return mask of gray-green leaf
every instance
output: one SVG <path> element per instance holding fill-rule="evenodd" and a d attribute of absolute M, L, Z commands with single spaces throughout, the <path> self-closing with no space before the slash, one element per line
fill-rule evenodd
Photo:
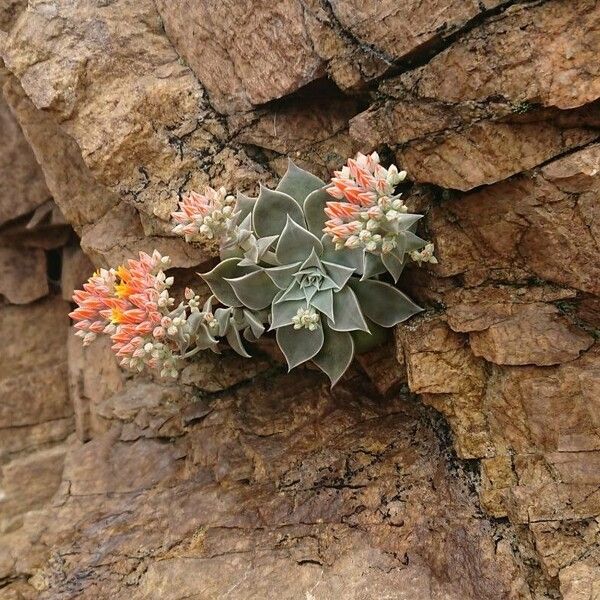
<path fill-rule="evenodd" d="M 282 192 L 270 190 L 264 187 L 261 187 L 260 193 L 253 209 L 252 217 L 254 230 L 258 237 L 267 237 L 273 235 L 279 235 L 285 226 L 288 216 L 297 223 L 304 226 L 305 222 L 302 209 L 299 203 L 290 196 Z"/>
<path fill-rule="evenodd" d="M 407 296 L 389 284 L 375 280 L 357 281 L 350 280 L 350 284 L 355 292 L 366 317 L 378 324 L 387 327 L 391 327 L 409 318 L 415 314 L 423 310 Z"/>
<path fill-rule="evenodd" d="M 276 249 L 276 257 L 281 264 L 286 264 L 303 260 L 314 251 L 319 255 L 322 252 L 323 248 L 320 240 L 306 229 L 300 226 L 288 216 L 285 227 L 280 236 Z"/>
<path fill-rule="evenodd" d="M 327 217 L 325 212 L 326 203 L 332 199 L 330 195 L 323 189 L 317 189 L 309 194 L 304 201 L 304 211 L 309 231 L 320 238 L 323 236 L 323 230 Z"/>
<path fill-rule="evenodd" d="M 244 306 L 253 310 L 260 310 L 270 305 L 279 290 L 265 272 L 261 270 L 236 278 L 226 279 L 233 289 L 236 295 Z"/>
<path fill-rule="evenodd" d="M 253 266 L 239 266 L 240 258 L 229 258 L 218 264 L 215 268 L 208 272 L 200 275 L 209 286 L 215 297 L 224 305 L 236 307 L 242 305 L 239 299 L 234 292 L 233 289 L 226 279 L 231 278 L 237 278 L 249 273 L 256 271 L 257 267 Z"/>
<path fill-rule="evenodd" d="M 332 388 L 335 385 L 351 364 L 354 353 L 354 344 L 351 334 L 347 332 L 339 332 L 331 329 L 325 325 L 324 328 L 324 343 L 320 352 L 313 358 L 313 362 L 330 378 Z"/>
<path fill-rule="evenodd" d="M 286 172 L 276 188 L 276 190 L 287 194 L 296 200 L 302 206 L 305 199 L 311 192 L 324 186 L 325 184 L 321 179 L 297 166 L 288 158 L 288 167 Z"/>
<path fill-rule="evenodd" d="M 334 317 L 329 324 L 331 328 L 337 331 L 351 331 L 358 330 L 369 331 L 368 326 L 364 318 L 357 298 L 353 291 L 349 287 L 345 287 L 333 294 L 333 303 Z"/>
<path fill-rule="evenodd" d="M 296 330 L 291 324 L 277 329 L 276 338 L 277 342 L 287 361 L 289 370 L 314 357 L 320 350 L 323 345 L 324 340 L 323 327 L 317 327 L 314 331 L 304 328 Z"/>

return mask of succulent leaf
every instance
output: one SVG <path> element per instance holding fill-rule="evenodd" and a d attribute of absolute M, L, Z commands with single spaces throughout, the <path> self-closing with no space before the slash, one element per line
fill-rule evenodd
<path fill-rule="evenodd" d="M 363 251 L 363 261 L 362 276 L 361 280 L 366 280 L 366 279 L 374 277 L 383 273 L 386 271 L 386 267 L 384 265 L 380 256 L 369 252 Z"/>
<path fill-rule="evenodd" d="M 226 333 L 226 338 L 229 344 L 234 351 L 240 355 L 245 358 L 251 358 L 251 356 L 246 350 L 244 346 L 239 332 L 234 326 L 229 327 Z"/>
<path fill-rule="evenodd" d="M 337 331 L 351 331 L 356 330 L 369 331 L 368 326 L 364 318 L 358 299 L 350 287 L 345 287 L 333 294 L 333 305 L 334 317 L 329 324 L 331 328 Z"/>
<path fill-rule="evenodd" d="M 324 324 L 324 342 L 320 352 L 313 358 L 313 362 L 330 378 L 332 388 L 349 367 L 352 361 L 354 353 L 354 343 L 351 334 L 347 332 L 340 332 L 333 330 Z"/>
<path fill-rule="evenodd" d="M 251 331 L 255 339 L 257 339 L 264 333 L 265 329 L 264 325 L 258 317 L 251 311 L 244 309 L 243 312 L 244 318 L 248 325 L 248 329 Z"/>
<path fill-rule="evenodd" d="M 373 280 L 368 280 L 357 282 L 351 280 L 350 284 L 357 296 L 364 311 L 365 316 L 383 327 L 391 327 L 405 320 L 423 310 L 404 294 L 394 287 L 386 283 Z"/>
<path fill-rule="evenodd" d="M 218 264 L 215 268 L 208 272 L 200 275 L 204 281 L 208 284 L 215 297 L 223 304 L 227 306 L 243 306 L 241 302 L 226 279 L 229 278 L 237 278 L 257 270 L 256 266 L 239 266 L 240 258 L 229 258 Z"/>
<path fill-rule="evenodd" d="M 323 237 L 323 231 L 327 217 L 325 212 L 326 203 L 331 200 L 331 196 L 323 188 L 312 191 L 306 198 L 303 206 L 306 220 L 309 231 L 319 238 Z"/>
<path fill-rule="evenodd" d="M 286 264 L 281 266 L 268 268 L 264 270 L 277 287 L 282 290 L 287 290 L 293 280 L 293 277 L 300 267 L 301 262 L 297 262 L 290 264 Z"/>
<path fill-rule="evenodd" d="M 298 283 L 294 282 L 290 286 L 286 291 L 276 298 L 274 302 L 280 302 L 296 300 L 307 300 L 304 292 Z"/>
<path fill-rule="evenodd" d="M 306 308 L 306 303 L 303 298 L 302 300 L 296 300 L 274 303 L 272 309 L 272 317 L 270 331 L 293 323 L 293 318 L 297 313 L 299 309 Z"/>
<path fill-rule="evenodd" d="M 314 252 L 318 255 L 322 253 L 323 248 L 320 240 L 306 229 L 300 226 L 288 216 L 285 227 L 280 235 L 276 250 L 276 257 L 281 264 L 286 264 L 303 260 Z"/>
<path fill-rule="evenodd" d="M 303 226 L 305 224 L 303 212 L 299 203 L 287 194 L 261 187 L 260 193 L 253 209 L 252 217 L 253 227 L 257 237 L 266 237 L 274 235 L 279 235 L 283 230 L 286 224 L 288 217 L 297 223 Z"/>
<path fill-rule="evenodd" d="M 381 255 L 381 261 L 383 265 L 392 276 L 395 282 L 397 282 L 403 270 L 404 265 L 404 261 L 403 256 L 404 252 L 400 253 L 397 248 L 394 251 Z"/>
<path fill-rule="evenodd" d="M 277 186 L 276 190 L 287 194 L 296 200 L 302 206 L 305 199 L 313 191 L 323 187 L 325 184 L 322 180 L 311 173 L 302 169 L 288 158 L 288 167 L 286 172 Z"/>
<path fill-rule="evenodd" d="M 302 363 L 313 358 L 322 348 L 324 341 L 323 327 L 318 327 L 312 331 L 306 328 L 300 329 L 294 329 L 293 325 L 277 328 L 276 338 L 277 342 L 285 357 L 290 370 Z"/>
<path fill-rule="evenodd" d="M 264 270 L 258 270 L 236 278 L 226 278 L 225 280 L 232 288 L 242 305 L 253 310 L 260 310 L 266 308 L 272 303 L 275 296 L 279 290 L 278 289 Z"/>
<path fill-rule="evenodd" d="M 354 268 L 325 261 L 321 261 L 329 278 L 333 281 L 337 289 L 344 287 L 350 277 L 354 272 Z"/>
<path fill-rule="evenodd" d="M 240 192 L 238 192 L 236 200 L 236 210 L 239 214 L 238 219 L 239 222 L 243 222 L 247 216 L 251 214 L 257 199 L 256 198 L 252 198 Z"/>
<path fill-rule="evenodd" d="M 330 319 L 334 319 L 333 297 L 334 295 L 331 289 L 327 290 L 321 291 L 316 292 L 310 301 L 311 306 L 323 313 Z"/>
<path fill-rule="evenodd" d="M 343 248 L 339 250 L 336 250 L 334 244 L 329 236 L 323 235 L 321 239 L 324 248 L 322 256 L 322 260 L 332 263 L 334 263 L 349 267 L 354 269 L 356 274 L 362 274 L 363 270 L 363 250 L 360 248 L 355 249 Z"/>

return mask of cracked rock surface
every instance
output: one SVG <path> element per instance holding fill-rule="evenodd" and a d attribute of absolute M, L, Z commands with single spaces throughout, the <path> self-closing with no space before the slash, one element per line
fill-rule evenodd
<path fill-rule="evenodd" d="M 600 4 L 595 0 L 430 0 L 401 2 L 365 0 L 204 0 L 0 0 L 0 338 L 0 600 L 61 599 L 193 599 L 598 600 L 600 596 L 600 73 Z M 287 374 L 280 357 L 266 341 L 251 362 L 230 354 L 198 356 L 174 384 L 132 377 L 119 369 L 105 341 L 83 349 L 69 328 L 70 297 L 97 266 L 115 265 L 144 249 L 171 255 L 178 280 L 191 281 L 215 259 L 205 248 L 185 244 L 170 233 L 169 216 L 184 192 L 209 184 L 253 193 L 285 172 L 287 156 L 325 178 L 358 150 L 377 152 L 408 170 L 407 204 L 425 214 L 421 233 L 435 242 L 439 265 L 406 269 L 403 286 L 428 310 L 397 329 L 388 344 L 360 358 L 334 390 L 310 367 Z"/>

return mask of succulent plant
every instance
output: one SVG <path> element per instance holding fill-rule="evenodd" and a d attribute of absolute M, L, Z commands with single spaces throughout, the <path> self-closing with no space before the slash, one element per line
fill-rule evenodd
<path fill-rule="evenodd" d="M 395 167 L 381 168 L 377 154 L 359 155 L 333 177 L 330 185 L 291 162 L 275 191 L 262 187 L 257 198 L 228 195 L 224 189 L 207 189 L 204 195 L 189 191 L 172 215 L 175 226 L 173 231 L 193 243 L 199 242 L 220 253 L 221 262 L 202 277 L 213 293 L 200 309 L 200 296 L 186 287 L 185 300 L 176 305 L 169 292 L 174 280 L 163 273 L 170 260 L 155 251 L 152 256 L 140 252 L 139 260 L 128 260 L 128 265 L 98 272 L 73 296 L 78 308 L 71 313 L 84 344 L 91 343 L 100 333 L 111 336 L 113 348 L 123 366 L 138 371 L 154 368 L 163 376 L 176 376 L 185 359 L 207 348 L 218 353 L 221 338 L 242 357 L 250 357 L 244 343 L 257 341 L 266 331 L 273 331 L 290 369 L 310 360 L 328 375 L 333 386 L 348 368 L 356 351 L 363 350 L 380 342 L 386 329 L 404 321 L 421 310 L 412 300 L 383 278 L 397 281 L 408 258 L 418 263 L 436 263 L 432 245 L 413 233 L 420 215 L 410 214 L 394 187 L 406 176 Z M 222 304 L 213 310 L 215 302 Z"/>
<path fill-rule="evenodd" d="M 324 209 L 328 196 L 324 182 L 290 162 L 287 172 L 275 191 L 262 187 L 258 198 L 238 197 L 237 211 L 243 218 L 244 241 L 252 238 L 252 250 L 238 243 L 244 251 L 243 256 L 226 258 L 211 271 L 202 276 L 219 302 L 234 309 L 244 307 L 253 311 L 268 311 L 270 330 L 275 330 L 277 343 L 285 356 L 290 369 L 311 359 L 335 384 L 351 363 L 355 349 L 354 333 L 363 332 L 369 336 L 380 327 L 390 327 L 407 319 L 421 309 L 399 290 L 385 282 L 367 278 L 373 275 L 365 272 L 363 251 L 359 256 L 351 249 L 337 250 L 323 230 L 325 222 Z M 225 245 L 230 253 L 236 239 Z"/>

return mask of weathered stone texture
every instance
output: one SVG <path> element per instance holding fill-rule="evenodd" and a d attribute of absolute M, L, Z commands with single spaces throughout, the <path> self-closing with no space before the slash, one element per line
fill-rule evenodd
<path fill-rule="evenodd" d="M 595 600 L 600 592 L 600 358 L 599 245 L 600 145 L 599 5 L 595 0 L 471 1 L 306 0 L 217 2 L 8 0 L 0 8 L 0 54 L 8 67 L 1 72 L 0 124 L 5 138 L 0 150 L 0 334 L 0 598 L 226 598 L 387 598 L 418 600 Z M 84 349 L 68 329 L 69 298 L 95 265 L 115 265 L 143 250 L 170 254 L 180 282 L 191 282 L 212 258 L 204 248 L 185 244 L 170 233 L 169 214 L 185 191 L 211 185 L 252 192 L 285 170 L 288 156 L 326 178 L 357 150 L 378 150 L 386 163 L 394 157 L 410 174 L 405 198 L 411 209 L 427 213 L 421 231 L 435 242 L 439 264 L 406 268 L 404 285 L 429 311 L 398 327 L 391 343 L 361 357 L 333 393 L 311 368 L 287 375 L 282 357 L 268 338 L 258 346 L 255 361 L 242 361 L 228 353 L 198 357 L 173 385 L 127 376 L 118 366 L 106 340 Z"/>

